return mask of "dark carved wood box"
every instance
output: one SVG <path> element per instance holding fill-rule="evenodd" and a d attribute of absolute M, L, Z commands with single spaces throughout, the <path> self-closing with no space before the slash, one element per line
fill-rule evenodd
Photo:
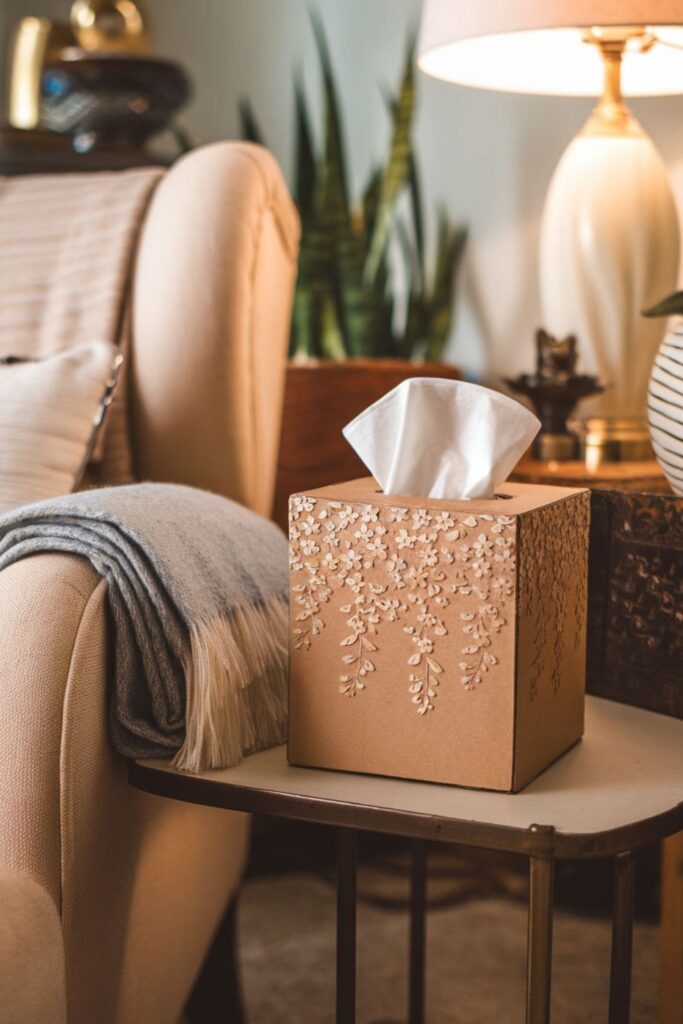
<path fill-rule="evenodd" d="M 597 490 L 592 492 L 590 554 L 587 686 L 590 693 L 683 718 L 683 498 L 665 494 Z"/>

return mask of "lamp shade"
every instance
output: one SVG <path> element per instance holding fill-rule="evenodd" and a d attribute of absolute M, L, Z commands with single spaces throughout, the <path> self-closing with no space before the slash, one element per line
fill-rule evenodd
<path fill-rule="evenodd" d="M 511 92 L 586 96 L 602 94 L 603 69 L 597 49 L 582 42 L 582 29 L 636 26 L 650 29 L 658 42 L 646 52 L 640 52 L 637 42 L 627 47 L 623 60 L 622 83 L 624 95 L 662 95 L 683 92 L 683 0 L 424 0 L 417 60 L 422 70 L 434 77 L 459 84 Z"/>

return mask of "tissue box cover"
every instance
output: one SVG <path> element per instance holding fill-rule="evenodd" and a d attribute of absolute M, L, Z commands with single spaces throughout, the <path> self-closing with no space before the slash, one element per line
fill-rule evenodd
<path fill-rule="evenodd" d="M 291 639 L 288 757 L 293 764 L 508 791 L 520 789 L 582 737 L 583 733 L 589 491 L 538 485 L 505 483 L 494 500 L 453 501 L 383 495 L 372 477 L 295 495 L 290 500 Z"/>

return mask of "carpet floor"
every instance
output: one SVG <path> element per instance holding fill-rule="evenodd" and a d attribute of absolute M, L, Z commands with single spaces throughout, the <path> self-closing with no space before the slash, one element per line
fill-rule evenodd
<path fill-rule="evenodd" d="M 247 880 L 240 900 L 240 943 L 244 990 L 250 1024 L 331 1024 L 334 1019 L 335 893 L 334 886 L 305 872 Z M 481 899 L 430 911 L 428 931 L 427 1023 L 433 1024 L 521 1024 L 524 1017 L 526 907 L 520 899 Z M 603 1024 L 607 1019 L 610 937 L 610 922 L 555 912 L 552 1024 Z M 407 938 L 406 913 L 361 903 L 358 915 L 358 1024 L 405 1021 Z M 635 925 L 632 1024 L 655 1024 L 659 930 L 652 923 Z"/>

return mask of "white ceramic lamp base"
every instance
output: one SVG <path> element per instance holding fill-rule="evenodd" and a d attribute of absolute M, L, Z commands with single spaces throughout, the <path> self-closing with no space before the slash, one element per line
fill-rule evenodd
<path fill-rule="evenodd" d="M 646 418 L 648 378 L 665 326 L 663 322 L 643 319 L 641 311 L 675 289 L 679 262 L 679 228 L 677 211 L 664 166 L 653 144 L 634 119 L 630 119 L 627 135 L 582 133 L 570 145 L 558 165 L 548 193 L 541 230 L 540 269 L 543 327 L 556 336 L 577 334 L 582 372 L 594 374 L 610 386 L 606 393 L 582 407 L 582 413 L 613 418 Z"/>

